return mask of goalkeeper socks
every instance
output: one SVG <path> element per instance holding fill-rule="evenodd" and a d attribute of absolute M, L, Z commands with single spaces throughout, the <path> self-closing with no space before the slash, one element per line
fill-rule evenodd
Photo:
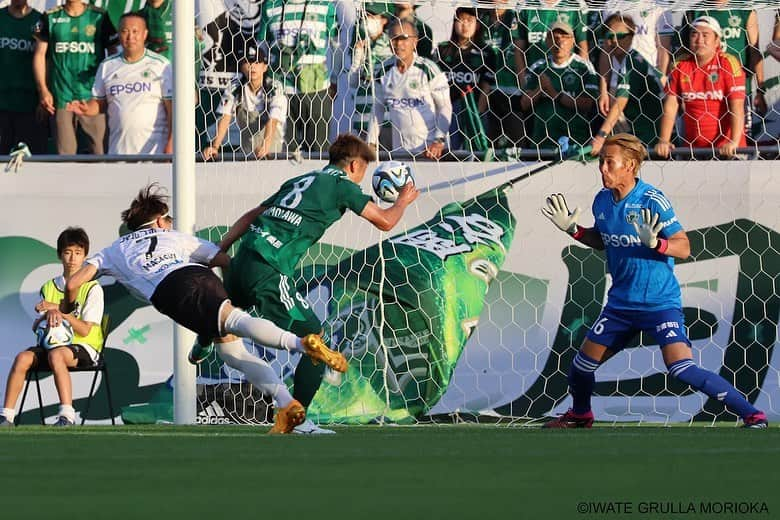
<path fill-rule="evenodd" d="M 728 408 L 743 419 L 759 411 L 749 403 L 741 393 L 719 375 L 699 367 L 691 359 L 683 359 L 671 364 L 667 367 L 671 375 L 712 398 L 724 403 Z"/>
<path fill-rule="evenodd" d="M 572 362 L 568 377 L 570 392 L 573 398 L 573 410 L 575 414 L 585 414 L 591 410 L 591 398 L 595 384 L 595 370 L 599 367 L 599 362 L 579 351 Z"/>
<path fill-rule="evenodd" d="M 0 410 L 0 415 L 4 416 L 7 421 L 13 423 L 16 415 L 15 409 L 11 408 L 3 408 L 1 412 Z"/>
<path fill-rule="evenodd" d="M 59 410 L 59 416 L 67 418 L 70 422 L 75 423 L 75 410 L 72 405 L 60 405 Z"/>
<path fill-rule="evenodd" d="M 243 372 L 249 382 L 263 394 L 272 396 L 277 407 L 283 408 L 292 401 L 292 396 L 277 374 L 267 362 L 249 353 L 244 346 L 243 341 L 239 339 L 233 341 L 215 344 L 219 356 L 230 367 Z"/>
<path fill-rule="evenodd" d="M 283 330 L 267 319 L 253 317 L 241 309 L 235 308 L 228 316 L 225 322 L 224 328 L 226 332 L 242 337 L 251 339 L 255 342 L 268 347 L 293 351 L 302 351 L 299 338 L 291 332 Z"/>

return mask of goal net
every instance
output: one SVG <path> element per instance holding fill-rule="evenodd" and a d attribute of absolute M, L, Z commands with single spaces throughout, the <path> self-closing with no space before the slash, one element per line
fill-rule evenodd
<path fill-rule="evenodd" d="M 202 63 L 199 71 L 198 154 L 209 159 L 198 167 L 198 222 L 202 235 L 216 240 L 237 217 L 275 191 L 284 180 L 324 166 L 328 143 L 340 132 L 353 132 L 377 143 L 381 157 L 410 163 L 422 194 L 393 233 L 383 234 L 348 212 L 304 257 L 295 286 L 316 311 L 330 340 L 351 362 L 342 378 L 326 377 L 309 410 L 309 417 L 328 423 L 536 420 L 569 407 L 566 376 L 572 359 L 605 302 L 610 280 L 603 255 L 555 233 L 538 211 L 548 193 L 565 193 L 570 203 L 586 209 L 602 185 L 589 152 L 599 135 L 628 131 L 640 137 L 656 159 L 668 152 L 673 160 L 653 160 L 644 166 L 642 176 L 669 196 L 691 240 L 693 258 L 676 266 L 695 362 L 723 376 L 772 417 L 780 413 L 777 357 L 779 244 L 776 182 L 772 182 L 780 114 L 774 7 L 752 2 L 609 2 L 605 3 L 429 1 L 411 6 L 381 2 L 200 0 L 197 4 Z M 652 338 L 644 335 L 598 370 L 593 410 L 601 421 L 673 422 L 735 420 L 722 406 L 670 378 Z M 690 76 L 674 70 L 702 46 L 690 24 L 708 16 L 694 31 L 715 31 L 728 55 L 721 70 L 709 72 L 696 92 L 689 89 Z M 419 76 L 406 76 L 404 88 L 394 83 L 391 34 L 416 42 Z M 216 356 L 201 367 L 201 383 L 229 385 L 233 394 L 247 392 L 242 373 L 228 370 Z M 290 383 L 298 357 L 247 343 L 246 347 L 265 359 Z M 563 154 L 574 158 L 505 189 L 505 182 Z M 664 128 L 665 90 L 673 88 L 679 101 Z M 440 161 L 425 160 L 426 145 L 440 139 L 445 149 Z M 263 81 L 251 84 L 250 64 L 258 61 Z M 404 119 L 396 109 L 404 105 L 419 112 Z M 706 113 L 690 112 L 706 100 Z M 736 150 L 723 151 L 732 136 Z M 370 193 L 370 178 L 361 187 Z"/>

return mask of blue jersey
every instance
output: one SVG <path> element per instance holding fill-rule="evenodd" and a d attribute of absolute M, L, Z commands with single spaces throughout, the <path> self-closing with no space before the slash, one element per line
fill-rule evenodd
<path fill-rule="evenodd" d="M 606 252 L 608 270 L 612 277 L 612 285 L 608 294 L 607 307 L 616 309 L 652 311 L 681 307 L 681 291 L 673 271 L 674 259 L 651 249 L 642 244 L 632 222 L 641 223 L 641 210 L 648 207 L 652 214 L 658 213 L 663 226 L 659 236 L 666 238 L 682 230 L 670 203 L 661 191 L 637 178 L 637 185 L 622 201 L 615 202 L 610 189 L 602 189 L 595 197 L 592 208 L 595 220 L 595 229 L 600 233 Z"/>

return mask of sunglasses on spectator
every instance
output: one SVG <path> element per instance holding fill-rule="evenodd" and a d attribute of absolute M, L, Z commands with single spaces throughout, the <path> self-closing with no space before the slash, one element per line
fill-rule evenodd
<path fill-rule="evenodd" d="M 406 33 L 402 33 L 391 37 L 391 40 L 397 40 L 401 39 L 404 40 L 415 37 L 416 36 L 412 35 Z"/>
<path fill-rule="evenodd" d="M 634 33 L 628 32 L 607 32 L 605 35 L 606 39 L 611 40 L 616 39 L 620 39 L 624 38 L 633 34 Z"/>

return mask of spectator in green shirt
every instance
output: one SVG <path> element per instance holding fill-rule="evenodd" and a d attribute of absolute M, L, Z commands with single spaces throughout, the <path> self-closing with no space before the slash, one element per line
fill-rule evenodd
<path fill-rule="evenodd" d="M 575 42 L 575 32 L 569 24 L 562 22 L 556 22 L 551 25 L 546 38 L 549 53 L 542 59 L 531 65 L 526 74 L 526 90 L 520 103 L 524 111 L 532 111 L 534 118 L 531 139 L 532 144 L 540 148 L 552 149 L 556 148 L 561 137 L 566 136 L 577 145 L 584 146 L 592 139 L 590 126 L 594 116 L 595 103 L 599 92 L 598 78 L 591 63 L 573 53 Z"/>
<path fill-rule="evenodd" d="M 41 17 L 41 13 L 31 8 L 25 0 L 12 0 L 10 5 L 0 10 L 0 37 L 3 42 L 0 46 L 0 69 L 14 72 L 5 76 L 0 85 L 0 154 L 9 154 L 11 149 L 19 142 L 25 142 L 33 153 L 45 153 L 48 130 L 45 119 L 41 113 L 35 114 L 39 102 L 32 71 L 32 62 L 34 43 L 31 30 Z"/>
<path fill-rule="evenodd" d="M 659 124 L 663 111 L 663 101 L 664 95 L 659 73 L 632 45 L 637 26 L 631 17 L 616 13 L 606 18 L 603 49 L 610 59 L 610 65 L 606 80 L 610 98 L 614 98 L 607 116 L 592 142 L 592 155 L 598 155 L 607 136 L 611 133 L 629 133 L 639 138 L 645 146 L 652 147 L 657 142 Z"/>

